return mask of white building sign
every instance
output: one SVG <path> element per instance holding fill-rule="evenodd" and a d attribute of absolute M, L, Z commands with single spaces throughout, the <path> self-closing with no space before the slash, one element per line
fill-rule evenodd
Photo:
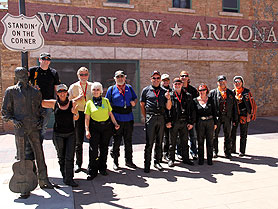
<path fill-rule="evenodd" d="M 21 14 L 20 16 L 14 16 L 8 13 L 2 18 L 1 22 L 3 23 L 4 27 L 4 32 L 2 36 L 2 41 L 3 43 L 8 49 L 18 51 L 28 51 L 40 49 L 44 44 L 44 39 L 41 33 L 42 23 L 40 19 L 37 16 L 27 17 Z"/>

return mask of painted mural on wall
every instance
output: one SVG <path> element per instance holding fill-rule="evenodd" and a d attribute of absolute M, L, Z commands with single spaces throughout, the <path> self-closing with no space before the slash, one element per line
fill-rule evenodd
<path fill-rule="evenodd" d="M 39 4 L 27 3 L 27 16 L 36 15 L 40 18 L 43 23 L 43 35 L 46 41 L 58 41 L 91 42 L 145 44 L 160 44 L 171 45 L 194 46 L 252 48 L 258 45 L 265 48 L 276 48 L 277 44 L 278 26 L 276 22 L 270 25 L 265 21 L 258 24 L 254 21 L 240 19 L 218 18 L 213 18 L 209 17 L 172 14 L 150 13 L 106 9 L 86 8 L 82 8 L 59 6 L 46 7 Z M 11 3 L 9 7 L 9 13 L 18 14 L 17 3 Z"/>

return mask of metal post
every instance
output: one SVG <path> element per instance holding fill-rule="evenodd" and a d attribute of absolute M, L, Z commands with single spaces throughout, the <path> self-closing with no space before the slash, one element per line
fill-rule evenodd
<path fill-rule="evenodd" d="M 26 67 L 24 68 L 28 69 L 28 52 L 21 52 L 21 59 L 22 67 Z M 26 15 L 25 4 L 25 0 L 19 0 L 19 14 L 21 14 Z"/>

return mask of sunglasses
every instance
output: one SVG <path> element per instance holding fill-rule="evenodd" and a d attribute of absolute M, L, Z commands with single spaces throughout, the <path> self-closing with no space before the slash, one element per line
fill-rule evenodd
<path fill-rule="evenodd" d="M 88 76 L 88 73 L 82 74 L 82 73 L 78 75 L 82 76 Z"/>
<path fill-rule="evenodd" d="M 187 75 L 180 75 L 180 77 L 190 77 Z"/>
<path fill-rule="evenodd" d="M 181 85 L 183 84 L 179 82 L 175 82 L 177 83 L 174 83 L 174 85 Z"/>
<path fill-rule="evenodd" d="M 125 76 L 123 75 L 120 75 L 116 76 L 116 78 L 123 78 Z"/>
<path fill-rule="evenodd" d="M 58 93 L 67 92 L 67 90 L 61 89 L 63 90 L 59 90 L 57 91 Z"/>
<path fill-rule="evenodd" d="M 207 89 L 201 89 L 198 91 L 207 91 Z"/>
<path fill-rule="evenodd" d="M 91 91 L 100 91 L 100 89 L 94 89 Z"/>
<path fill-rule="evenodd" d="M 240 80 L 236 80 L 236 81 L 233 82 L 235 83 L 241 83 L 241 81 Z"/>
<path fill-rule="evenodd" d="M 42 58 L 41 59 L 41 60 L 45 60 L 50 61 L 51 59 L 52 58 L 44 57 Z"/>
<path fill-rule="evenodd" d="M 153 80 L 160 80 L 162 78 L 160 77 L 152 77 Z"/>

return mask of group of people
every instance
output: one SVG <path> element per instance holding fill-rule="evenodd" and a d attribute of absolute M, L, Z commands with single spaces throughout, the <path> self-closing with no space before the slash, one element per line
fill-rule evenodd
<path fill-rule="evenodd" d="M 74 173 L 82 172 L 83 154 L 83 143 L 85 135 L 89 142 L 89 163 L 87 171 L 87 180 L 93 180 L 98 174 L 107 175 L 107 164 L 108 148 L 111 137 L 113 136 L 113 142 L 110 154 L 113 159 L 113 169 L 118 171 L 119 167 L 120 146 L 123 139 L 125 148 L 125 165 L 134 169 L 138 167 L 133 163 L 132 136 L 134 121 L 132 109 L 137 104 L 137 96 L 131 85 L 126 83 L 126 74 L 120 69 L 116 71 L 114 75 L 115 85 L 109 87 L 105 97 L 102 96 L 103 90 L 102 84 L 98 82 L 88 82 L 89 72 L 87 68 L 81 67 L 77 72 L 78 81 L 68 87 L 60 82 L 57 71 L 50 67 L 51 57 L 50 53 L 41 53 L 39 59 L 40 65 L 29 69 L 16 68 L 15 75 L 19 82 L 14 86 L 9 87 L 6 91 L 2 107 L 2 115 L 5 120 L 10 120 L 14 123 L 16 140 L 27 140 L 24 158 L 37 161 L 40 185 L 43 188 L 53 188 L 52 184 L 48 181 L 46 167 L 43 156 L 42 143 L 50 114 L 54 112 L 53 142 L 57 151 L 58 160 L 64 183 L 73 187 L 79 186 L 73 179 Z M 234 91 L 227 89 L 227 80 L 224 75 L 218 76 L 217 88 L 210 91 L 206 84 L 199 85 L 197 89 L 191 86 L 188 72 L 182 71 L 179 77 L 173 79 L 171 88 L 169 74 L 161 75 L 159 71 L 153 71 L 150 78 L 151 85 L 143 88 L 140 99 L 140 108 L 145 121 L 146 141 L 144 156 L 144 172 L 149 173 L 151 162 L 153 145 L 155 144 L 154 167 L 163 171 L 161 164 L 163 158 L 167 160 L 169 167 L 174 167 L 176 152 L 181 156 L 182 162 L 189 165 L 195 165 L 188 155 L 191 154 L 193 159 L 199 159 L 199 165 L 204 164 L 204 142 L 206 138 L 207 165 L 213 165 L 212 158 L 218 156 L 218 136 L 222 123 L 224 134 L 224 148 L 225 156 L 230 159 L 232 153 L 236 153 L 236 133 L 238 125 L 240 125 L 240 156 L 245 155 L 248 123 L 256 118 L 256 105 L 250 91 L 243 86 L 245 80 L 240 76 L 234 76 Z M 76 156 L 76 161 L 74 167 L 74 156 Z M 56 98 L 53 96 L 56 91 Z M 190 147 L 188 143 L 190 138 Z"/>
<path fill-rule="evenodd" d="M 168 161 L 168 167 L 174 167 L 176 152 L 180 155 L 183 163 L 190 165 L 194 165 L 194 163 L 189 157 L 190 152 L 194 160 L 198 157 L 198 165 L 204 165 L 204 144 L 206 139 L 207 165 L 213 165 L 212 159 L 218 157 L 218 137 L 221 126 L 223 126 L 224 138 L 224 150 L 226 158 L 231 159 L 232 153 L 236 153 L 236 134 L 238 125 L 240 125 L 240 145 L 239 156 L 245 156 L 248 127 L 249 122 L 256 119 L 257 106 L 249 89 L 243 87 L 244 81 L 241 75 L 233 77 L 234 87 L 233 91 L 227 88 L 227 80 L 225 76 L 221 75 L 217 77 L 217 88 L 210 91 L 205 83 L 199 85 L 197 89 L 190 85 L 189 73 L 185 71 L 180 72 L 180 76 L 172 80 L 173 85 L 171 89 L 170 84 L 170 79 L 168 74 L 161 74 L 157 71 L 153 71 L 150 78 L 151 84 L 143 89 L 140 102 L 141 110 L 145 120 L 146 132 L 145 161 L 144 168 L 144 172 L 149 173 L 150 169 L 152 148 L 155 143 L 154 163 L 154 167 L 159 170 L 163 170 L 161 164 L 163 158 Z M 197 144 L 195 139 L 195 129 L 197 134 Z M 190 138 L 190 150 L 189 147 L 189 136 Z"/>

